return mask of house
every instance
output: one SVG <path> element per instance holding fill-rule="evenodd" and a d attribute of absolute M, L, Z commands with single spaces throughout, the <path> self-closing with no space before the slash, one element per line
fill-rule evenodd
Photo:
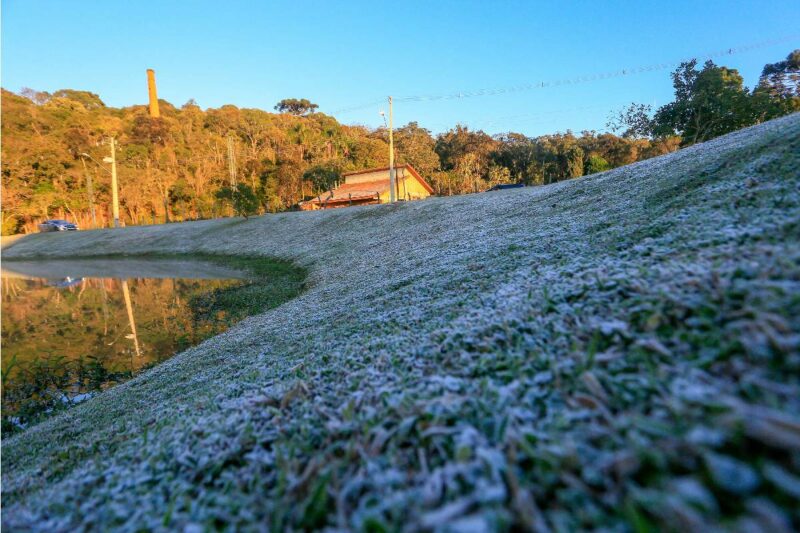
<path fill-rule="evenodd" d="M 331 190 L 321 194 L 315 198 L 299 203 L 300 210 L 310 210 L 345 207 L 360 205 L 386 203 L 390 202 L 390 188 L 389 167 L 350 172 L 343 174 L 344 182 Z M 396 174 L 396 200 L 407 201 L 422 199 L 430 196 L 433 192 L 432 188 L 410 164 L 395 166 Z"/>

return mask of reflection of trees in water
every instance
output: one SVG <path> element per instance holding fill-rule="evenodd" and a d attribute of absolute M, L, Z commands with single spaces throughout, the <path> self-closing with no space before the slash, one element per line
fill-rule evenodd
<path fill-rule="evenodd" d="M 8 414 L 17 413 L 26 418 L 56 407 L 67 398 L 87 392 L 101 390 L 169 357 L 179 351 L 225 329 L 223 324 L 196 321 L 187 303 L 197 295 L 236 283 L 225 280 L 132 279 L 124 281 L 113 279 L 85 279 L 80 283 L 58 289 L 47 285 L 43 280 L 2 278 L 2 312 L 3 419 L 5 428 Z"/>

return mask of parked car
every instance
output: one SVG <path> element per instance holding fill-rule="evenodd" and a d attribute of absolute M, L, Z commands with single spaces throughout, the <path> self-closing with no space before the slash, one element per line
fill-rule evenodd
<path fill-rule="evenodd" d="M 514 183 L 512 184 L 498 184 L 489 189 L 488 190 L 487 192 L 517 188 L 520 188 L 526 186 L 522 183 Z"/>
<path fill-rule="evenodd" d="M 52 219 L 54 220 L 47 220 L 39 224 L 39 228 L 40 232 L 63 231 L 76 231 L 80 228 L 75 224 L 65 220 Z"/>

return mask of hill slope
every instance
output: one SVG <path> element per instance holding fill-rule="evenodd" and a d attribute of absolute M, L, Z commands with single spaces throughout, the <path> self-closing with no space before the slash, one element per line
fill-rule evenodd
<path fill-rule="evenodd" d="M 531 528 L 646 527 L 663 521 L 681 529 L 702 528 L 707 523 L 799 527 L 800 380 L 800 115 L 796 114 L 669 155 L 594 176 L 549 186 L 393 205 L 104 231 L 38 235 L 17 241 L 4 251 L 4 258 L 109 253 L 206 252 L 281 256 L 310 267 L 311 287 L 300 297 L 187 351 L 155 369 L 3 442 L 3 525 L 56 531 L 78 527 L 179 528 L 186 525 L 371 528 L 381 526 L 502 528 L 512 524 Z"/>

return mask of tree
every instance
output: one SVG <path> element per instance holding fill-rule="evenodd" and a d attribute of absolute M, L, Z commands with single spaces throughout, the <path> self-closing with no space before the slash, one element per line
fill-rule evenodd
<path fill-rule="evenodd" d="M 439 157 L 435 150 L 436 142 L 427 129 L 422 128 L 415 122 L 411 122 L 406 125 L 394 131 L 394 141 L 396 149 L 396 156 L 399 163 L 409 163 L 427 179 L 441 168 Z M 384 130 L 380 131 L 384 134 L 388 132 Z M 388 141 L 388 133 L 385 141 Z"/>
<path fill-rule="evenodd" d="M 493 162 L 508 169 L 513 180 L 529 184 L 533 184 L 536 164 L 537 146 L 535 141 L 519 133 L 508 133 L 495 137 L 499 144 L 498 148 L 491 155 Z"/>
<path fill-rule="evenodd" d="M 605 171 L 610 169 L 611 167 L 607 160 L 602 157 L 598 155 L 593 155 L 589 157 L 589 158 L 584 167 L 585 173 L 587 175 Z"/>
<path fill-rule="evenodd" d="M 560 158 L 563 166 L 565 177 L 570 179 L 583 176 L 584 170 L 584 152 L 576 143 L 567 147 L 562 153 Z"/>
<path fill-rule="evenodd" d="M 772 95 L 782 98 L 800 97 L 800 49 L 796 49 L 787 56 L 786 60 L 766 65 L 763 69 L 760 79 L 759 86 L 763 86 L 768 87 Z"/>
<path fill-rule="evenodd" d="M 318 105 L 311 102 L 307 99 L 283 99 L 273 108 L 282 113 L 287 113 L 298 116 L 302 116 L 314 112 L 314 110 L 318 108 Z"/>
<path fill-rule="evenodd" d="M 674 101 L 659 108 L 651 119 L 649 106 L 633 103 L 609 120 L 608 127 L 614 131 L 624 130 L 623 137 L 636 139 L 651 138 L 651 145 L 638 151 L 646 158 L 671 151 L 678 137 L 683 146 L 705 141 L 747 126 L 800 110 L 800 49 L 793 51 L 782 61 L 765 65 L 758 85 L 751 92 L 744 86 L 742 77 L 737 70 L 715 65 L 712 61 L 707 61 L 699 71 L 695 60 L 682 63 L 672 74 L 675 97 Z"/>
<path fill-rule="evenodd" d="M 182 220 L 186 220 L 186 211 L 192 200 L 192 191 L 185 179 L 178 179 L 168 190 L 168 200 L 172 210 L 172 215 L 178 217 Z"/>
<path fill-rule="evenodd" d="M 608 120 L 607 127 L 613 131 L 623 131 L 622 136 L 626 138 L 642 138 L 649 137 L 652 133 L 653 127 L 653 123 L 650 117 L 652 110 L 651 106 L 643 104 L 632 103 L 618 112 Z"/>
<path fill-rule="evenodd" d="M 42 105 L 48 101 L 52 98 L 51 94 L 45 91 L 37 91 L 33 89 L 27 87 L 23 87 L 20 91 L 20 95 L 27 98 L 33 102 L 38 105 Z"/>
<path fill-rule="evenodd" d="M 488 183 L 489 187 L 500 184 L 507 184 L 511 182 L 511 173 L 509 169 L 503 166 L 492 163 L 489 168 L 488 175 Z"/>
<path fill-rule="evenodd" d="M 117 162 L 123 220 L 128 224 L 175 218 L 219 216 L 218 201 L 233 202 L 233 191 L 223 191 L 220 199 L 216 193 L 229 184 L 228 138 L 233 138 L 236 179 L 254 191 L 260 213 L 287 210 L 319 189 L 329 189 L 338 179 L 339 172 L 386 166 L 388 161 L 387 130 L 340 124 L 335 118 L 319 113 L 299 115 L 238 108 L 232 104 L 203 110 L 192 102 L 178 108 L 162 101 L 162 118 L 151 119 L 142 105 L 119 108 L 105 106 L 97 96 L 84 91 L 60 90 L 55 96 L 26 89 L 27 98 L 2 89 L 2 113 L 3 230 L 8 233 L 34 231 L 41 217 L 73 217 L 82 226 L 91 222 L 83 169 L 76 157 L 85 152 L 99 161 L 108 154 L 108 147 L 99 144 L 103 138 L 113 135 L 118 139 Z M 395 130 L 396 162 L 413 164 L 439 194 L 455 194 L 483 190 L 498 182 L 519 181 L 530 184 L 551 183 L 581 174 L 580 153 L 575 147 L 583 151 L 583 173 L 597 170 L 593 156 L 606 160 L 611 168 L 674 150 L 676 137 L 637 139 L 585 132 L 580 138 L 569 133 L 530 138 L 515 132 L 492 137 L 483 132 L 460 126 L 435 137 L 414 122 Z M 90 172 L 94 173 L 95 200 L 101 225 L 106 225 L 111 192 L 107 173 L 86 160 Z"/>
<path fill-rule="evenodd" d="M 104 103 L 97 94 L 86 91 L 81 91 L 69 89 L 61 89 L 52 94 L 52 98 L 63 98 L 81 103 L 86 109 L 93 109 L 105 107 Z"/>
<path fill-rule="evenodd" d="M 169 125 L 164 118 L 156 118 L 143 115 L 135 118 L 131 130 L 131 138 L 135 143 L 144 144 L 157 144 L 164 145 L 168 142 Z"/>
<path fill-rule="evenodd" d="M 758 86 L 753 90 L 753 105 L 757 119 L 761 121 L 770 119 L 800 110 L 800 48 L 790 53 L 784 61 L 765 65 L 760 78 Z"/>
<path fill-rule="evenodd" d="M 317 165 L 305 171 L 302 178 L 306 182 L 311 183 L 313 191 L 317 193 L 330 190 L 337 183 L 341 180 L 341 175 L 338 170 L 329 166 L 321 165 Z"/>
<path fill-rule="evenodd" d="M 230 203 L 234 211 L 237 215 L 242 216 L 246 219 L 251 216 L 257 213 L 259 205 L 259 200 L 252 188 L 248 185 L 243 183 L 239 183 L 234 187 L 223 187 L 216 192 L 216 196 L 219 200 Z"/>
<path fill-rule="evenodd" d="M 452 129 L 438 136 L 435 147 L 436 152 L 440 158 L 442 169 L 455 174 L 452 181 L 455 185 L 454 193 L 475 192 L 481 189 L 480 182 L 487 182 L 489 178 L 488 173 L 491 154 L 499 144 L 483 131 L 471 131 L 465 126 L 459 125 Z"/>
<path fill-rule="evenodd" d="M 754 118 L 748 91 L 743 85 L 743 79 L 737 70 L 717 66 L 711 61 L 707 61 L 701 71 L 696 69 L 697 61 L 693 60 L 681 64 L 672 75 L 675 92 L 675 101 L 660 108 L 655 114 L 653 132 L 657 136 L 678 134 L 682 137 L 684 145 L 705 141 L 754 123 Z"/>

